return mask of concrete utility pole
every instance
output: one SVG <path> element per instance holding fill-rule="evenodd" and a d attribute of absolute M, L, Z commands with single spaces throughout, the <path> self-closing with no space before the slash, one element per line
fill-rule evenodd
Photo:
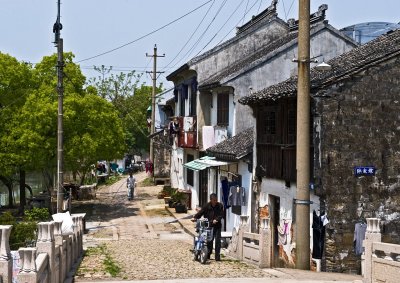
<path fill-rule="evenodd" d="M 58 82 L 57 80 L 58 103 L 57 135 L 57 213 L 63 212 L 62 206 L 64 197 L 63 178 L 63 170 L 64 166 L 63 161 L 63 90 L 63 68 L 64 64 L 63 59 L 63 40 L 60 36 L 60 32 L 62 28 L 62 25 L 60 21 L 60 0 L 58 0 L 58 11 L 57 18 L 56 22 L 53 27 L 53 33 L 55 33 L 55 39 L 54 43 L 57 48 L 57 74 Z"/>
<path fill-rule="evenodd" d="M 157 57 L 165 57 L 165 54 L 161 55 L 157 55 L 157 45 L 154 45 L 154 50 L 153 55 L 149 55 L 146 53 L 147 58 L 148 57 L 153 57 L 153 71 L 151 72 L 146 72 L 148 73 L 152 73 L 152 79 L 153 83 L 152 92 L 152 99 L 151 112 L 152 116 L 151 123 L 151 135 L 153 135 L 155 131 L 155 108 L 156 102 L 155 104 L 156 91 L 157 73 L 164 73 L 162 72 L 157 72 Z M 150 160 L 153 164 L 153 170 L 150 177 L 154 177 L 155 162 L 154 155 L 154 145 L 153 138 L 154 137 L 150 138 Z"/>
<path fill-rule="evenodd" d="M 296 269 L 310 270 L 310 192 L 309 188 L 310 178 L 310 0 L 299 0 L 299 22 L 298 45 L 298 80 L 297 103 L 297 134 L 296 149 L 297 193 L 295 202 L 296 207 Z"/>

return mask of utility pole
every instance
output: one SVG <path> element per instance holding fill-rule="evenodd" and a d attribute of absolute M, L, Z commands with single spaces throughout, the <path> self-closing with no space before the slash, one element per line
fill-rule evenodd
<path fill-rule="evenodd" d="M 58 9 L 57 18 L 56 22 L 53 27 L 53 32 L 55 35 L 55 39 L 54 43 L 57 48 L 57 79 L 58 105 L 57 128 L 57 213 L 63 212 L 62 206 L 64 197 L 63 178 L 63 170 L 64 166 L 63 161 L 63 90 L 63 68 L 64 64 L 63 59 L 63 40 L 60 36 L 60 32 L 62 28 L 62 25 L 60 21 L 60 0 L 58 0 Z"/>
<path fill-rule="evenodd" d="M 310 179 L 310 0 L 299 0 L 299 22 L 298 45 L 298 80 L 297 105 L 296 164 L 297 179 L 296 207 L 296 269 L 310 270 L 310 191 L 309 187 Z"/>
<path fill-rule="evenodd" d="M 156 102 L 155 104 L 156 91 L 157 73 L 160 74 L 164 72 L 157 72 L 157 57 L 165 57 L 165 54 L 161 55 L 157 55 L 157 45 L 154 45 L 154 48 L 153 55 L 149 55 L 146 53 L 147 58 L 148 57 L 153 57 L 153 71 L 151 72 L 145 72 L 148 73 L 152 73 L 152 79 L 153 83 L 152 92 L 152 99 L 151 112 L 152 116 L 151 123 L 151 135 L 153 135 L 154 134 L 155 130 L 155 108 Z M 153 140 L 153 136 L 150 139 L 150 160 L 153 164 L 153 170 L 151 174 L 152 179 L 154 176 L 155 167 L 154 150 L 154 144 Z"/>

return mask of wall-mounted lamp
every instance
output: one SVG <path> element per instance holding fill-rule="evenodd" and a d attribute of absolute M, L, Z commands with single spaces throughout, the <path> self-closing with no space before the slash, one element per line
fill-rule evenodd
<path fill-rule="evenodd" d="M 319 64 L 316 66 L 315 67 L 316 70 L 321 71 L 328 71 L 332 69 L 332 66 L 328 64 L 323 61 L 323 62 Z"/>
<path fill-rule="evenodd" d="M 324 59 L 323 62 L 315 66 L 314 68 L 319 71 L 327 71 L 331 70 L 332 66 L 324 62 Z M 319 62 L 318 60 L 314 58 L 308 59 L 299 60 L 295 58 L 293 58 L 292 61 L 293 62 L 313 63 L 317 63 Z"/>

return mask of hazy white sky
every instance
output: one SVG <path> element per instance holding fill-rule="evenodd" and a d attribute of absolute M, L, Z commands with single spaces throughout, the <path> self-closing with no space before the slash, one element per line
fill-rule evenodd
<path fill-rule="evenodd" d="M 202 50 L 210 49 L 223 39 L 228 39 L 233 36 L 236 26 L 240 25 L 271 4 L 271 0 L 212 0 L 197 11 L 153 34 L 108 54 L 90 60 L 79 62 L 86 77 L 94 76 L 93 65 L 114 66 L 114 70 L 123 71 L 135 69 L 141 72 L 146 70 L 151 71 L 152 64 L 145 54 L 152 54 L 154 44 L 157 44 L 159 55 L 165 53 L 166 57 L 158 59 L 159 70 L 166 71 L 159 79 L 169 86 L 164 77 Z M 62 0 L 61 11 L 63 29 L 60 34 L 64 40 L 64 50 L 74 52 L 77 62 L 115 48 L 137 39 L 180 17 L 210 0 Z M 34 63 L 39 61 L 42 57 L 56 52 L 53 42 L 52 28 L 56 18 L 57 0 L 0 0 L 0 52 L 7 53 L 17 58 Z M 311 0 L 311 12 L 315 12 L 320 4 L 328 4 L 327 18 L 334 27 L 341 28 L 357 23 L 372 21 L 399 22 L 400 0 Z M 278 7 L 279 17 L 283 19 L 298 18 L 298 0 L 279 0 Z M 178 54 L 181 49 L 187 42 L 185 48 Z"/>

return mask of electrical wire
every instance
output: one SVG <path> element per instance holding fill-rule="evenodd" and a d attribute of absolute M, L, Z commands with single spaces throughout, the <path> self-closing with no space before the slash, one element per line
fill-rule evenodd
<path fill-rule="evenodd" d="M 287 21 L 287 15 L 285 6 L 284 1 L 285 0 L 282 0 L 283 7 L 285 16 L 285 21 Z"/>
<path fill-rule="evenodd" d="M 295 0 L 292 0 L 292 2 L 290 6 L 288 12 L 288 16 L 293 6 Z"/>
<path fill-rule="evenodd" d="M 242 20 L 242 18 L 241 18 L 235 26 L 216 44 L 216 46 L 223 42 L 226 37 L 237 27 Z M 260 1 L 263 1 L 261 0 L 256 0 L 250 8 L 249 11 Z M 246 15 L 246 13 L 243 17 L 243 19 Z"/>
<path fill-rule="evenodd" d="M 150 35 L 155 33 L 165 28 L 178 21 L 192 13 L 198 10 L 213 0 L 209 0 L 192 10 L 172 21 L 142 36 L 129 42 L 115 48 L 90 57 L 76 61 L 76 63 L 78 63 L 86 61 L 105 55 L 120 49 L 138 41 L 149 36 Z"/>
<path fill-rule="evenodd" d="M 249 0 L 247 0 L 246 6 L 244 14 L 246 15 L 249 2 Z M 245 16 L 244 16 L 242 21 L 242 25 L 243 25 Z"/>
<path fill-rule="evenodd" d="M 193 51 L 198 45 L 198 44 L 204 36 L 212 24 L 215 20 L 218 15 L 227 2 L 227 0 L 224 0 L 223 2 L 217 11 L 213 18 L 209 24 L 203 32 L 198 39 L 192 46 L 185 54 L 183 57 L 183 58 L 190 58 Z M 178 62 L 177 63 L 173 65 L 176 66 Z M 187 62 L 188 59 L 186 59 Z"/>
<path fill-rule="evenodd" d="M 177 54 L 171 61 L 167 63 L 165 67 L 162 68 L 162 70 L 165 70 L 171 63 L 175 61 L 175 60 L 181 53 L 188 44 L 199 28 L 205 19 L 211 9 L 215 3 L 215 0 L 214 0 L 208 9 L 200 22 L 189 38 Z"/>
<path fill-rule="evenodd" d="M 263 0 L 261 0 L 260 3 L 259 8 L 258 6 L 257 14 L 258 14 L 263 2 Z"/>
<path fill-rule="evenodd" d="M 237 11 L 244 2 L 243 1 L 239 1 L 239 4 L 231 14 L 221 27 L 207 43 L 195 56 L 198 56 L 214 39 L 225 26 L 227 23 Z"/>

